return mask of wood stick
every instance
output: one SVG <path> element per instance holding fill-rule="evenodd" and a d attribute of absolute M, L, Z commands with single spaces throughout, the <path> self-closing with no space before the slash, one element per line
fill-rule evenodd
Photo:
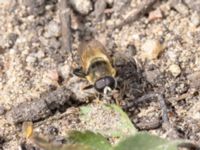
<path fill-rule="evenodd" d="M 63 52 L 72 53 L 72 40 L 71 35 L 72 37 L 71 30 L 71 17 L 70 13 L 71 11 L 69 6 L 67 2 L 67 0 L 61 0 L 59 1 L 60 15 L 61 26 L 62 38 L 62 48 Z"/>

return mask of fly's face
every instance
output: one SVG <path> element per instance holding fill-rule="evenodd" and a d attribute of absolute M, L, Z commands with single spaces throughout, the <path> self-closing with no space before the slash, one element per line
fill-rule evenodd
<path fill-rule="evenodd" d="M 107 87 L 112 89 L 114 88 L 116 83 L 114 78 L 116 74 L 116 72 L 115 68 L 113 68 L 110 57 L 108 56 L 104 47 L 99 41 L 93 40 L 92 41 L 86 42 L 81 43 L 78 50 L 78 53 L 80 57 L 81 61 L 81 68 L 77 69 L 74 70 L 74 74 L 80 77 L 83 77 L 87 79 L 90 83 L 90 84 L 94 85 L 95 89 L 100 92 L 105 91 L 103 90 Z"/>

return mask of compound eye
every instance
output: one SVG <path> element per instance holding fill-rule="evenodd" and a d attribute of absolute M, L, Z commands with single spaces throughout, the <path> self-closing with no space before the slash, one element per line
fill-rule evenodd
<path fill-rule="evenodd" d="M 104 88 L 107 87 L 111 87 L 109 88 L 114 89 L 115 85 L 115 81 L 113 77 L 107 76 L 102 78 L 101 78 L 95 82 L 94 86 L 97 91 L 99 92 L 103 92 Z"/>

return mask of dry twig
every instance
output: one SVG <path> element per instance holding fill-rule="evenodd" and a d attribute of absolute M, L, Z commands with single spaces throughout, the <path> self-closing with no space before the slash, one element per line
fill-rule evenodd
<path fill-rule="evenodd" d="M 76 100 L 75 96 L 69 89 L 64 86 L 63 86 L 54 91 L 46 92 L 43 94 L 42 94 L 40 98 L 37 98 L 31 101 L 26 102 L 28 101 L 23 102 L 16 106 L 6 113 L 6 118 L 8 121 L 9 122 L 15 124 L 20 123 L 26 121 L 31 121 L 35 122 L 36 121 L 40 121 L 47 118 L 55 113 L 55 111 L 60 110 L 62 110 L 72 106 L 75 104 L 79 104 L 78 100 Z"/>
<path fill-rule="evenodd" d="M 59 4 L 60 12 L 61 29 L 62 35 L 62 49 L 65 53 L 65 51 L 72 53 L 71 50 L 72 52 L 72 47 L 71 30 L 71 22 L 70 7 L 68 5 L 67 0 L 60 0 Z"/>
<path fill-rule="evenodd" d="M 151 7 L 158 1 L 156 0 L 145 0 L 144 3 L 141 4 L 136 11 L 130 13 L 130 14 L 126 19 L 122 21 L 118 24 L 114 26 L 114 30 L 116 28 L 121 28 L 123 26 L 131 23 L 138 19 L 138 18 L 148 12 Z"/>

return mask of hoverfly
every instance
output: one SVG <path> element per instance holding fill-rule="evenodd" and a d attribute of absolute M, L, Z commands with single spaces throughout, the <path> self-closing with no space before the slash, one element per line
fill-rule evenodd
<path fill-rule="evenodd" d="M 116 86 L 115 75 L 116 77 L 116 70 L 112 65 L 110 56 L 106 53 L 106 49 L 105 48 L 99 41 L 95 40 L 90 40 L 92 41 L 85 41 L 80 44 L 78 50 L 78 54 L 80 57 L 80 61 L 81 67 L 79 68 L 74 69 L 74 74 L 80 77 L 82 77 L 86 78 L 89 82 L 98 92 L 102 92 L 107 93 L 107 91 L 114 89 Z"/>

